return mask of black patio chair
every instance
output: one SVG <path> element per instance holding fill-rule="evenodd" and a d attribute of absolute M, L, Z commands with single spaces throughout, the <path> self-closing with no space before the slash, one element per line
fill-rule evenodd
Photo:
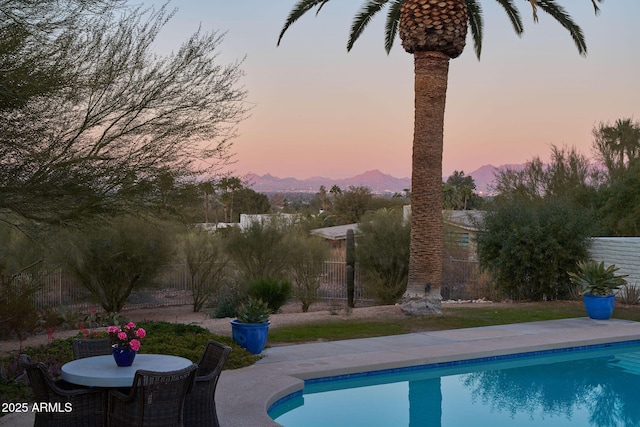
<path fill-rule="evenodd" d="M 183 427 L 183 409 L 185 397 L 192 386 L 197 366 L 194 364 L 181 370 L 166 372 L 155 372 L 143 370 L 136 371 L 131 389 L 127 395 L 117 390 L 110 390 L 108 397 L 108 425 L 115 427 L 126 427 L 130 426 L 143 427 Z"/>
<path fill-rule="evenodd" d="M 112 350 L 109 339 L 75 339 L 72 341 L 73 355 L 74 359 L 78 359 L 95 356 L 106 355 L 112 355 Z"/>
<path fill-rule="evenodd" d="M 22 354 L 20 358 L 20 364 L 26 371 L 29 384 L 33 391 L 36 405 L 42 405 L 42 410 L 35 411 L 35 420 L 34 427 L 103 427 L 106 421 L 105 394 L 103 389 L 74 388 L 77 387 L 62 380 L 55 381 L 49 374 L 46 367 L 43 363 L 32 363 L 28 355 Z"/>
<path fill-rule="evenodd" d="M 207 343 L 203 354 L 197 363 L 198 367 L 193 387 L 191 391 L 186 397 L 184 407 L 184 427 L 219 427 L 215 402 L 215 392 L 218 380 L 232 348 L 212 340 Z"/>

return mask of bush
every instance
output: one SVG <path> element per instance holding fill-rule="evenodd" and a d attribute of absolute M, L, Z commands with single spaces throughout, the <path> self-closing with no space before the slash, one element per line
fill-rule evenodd
<path fill-rule="evenodd" d="M 274 313 L 278 311 L 288 300 L 291 296 L 292 286 L 287 280 L 281 280 L 269 278 L 261 278 L 251 283 L 249 293 L 251 297 L 261 300 L 267 304 L 270 310 Z"/>
<path fill-rule="evenodd" d="M 298 235 L 292 241 L 293 250 L 290 259 L 290 270 L 294 286 L 294 295 L 302 303 L 302 312 L 307 312 L 312 303 L 316 301 L 322 275 L 324 267 L 324 263 L 328 256 L 329 250 L 325 242 L 318 237 L 305 235 Z"/>
<path fill-rule="evenodd" d="M 617 295 L 621 302 L 628 305 L 635 305 L 640 303 L 640 289 L 637 284 L 633 285 L 627 283 L 627 285 L 620 289 Z"/>
<path fill-rule="evenodd" d="M 217 294 L 212 312 L 210 317 L 217 318 L 228 318 L 236 317 L 238 308 L 242 301 L 247 295 L 242 295 L 238 286 L 229 286 L 220 290 Z"/>
<path fill-rule="evenodd" d="M 227 237 L 226 248 L 232 259 L 241 271 L 243 283 L 250 283 L 265 277 L 283 277 L 287 265 L 290 249 L 286 241 L 286 237 L 291 231 L 291 227 L 285 220 L 272 219 L 264 222 L 252 222 L 245 230 L 233 229 Z"/>
<path fill-rule="evenodd" d="M 38 325 L 38 314 L 33 299 L 33 294 L 34 288 L 29 284 L 17 277 L 8 277 L 0 275 L 0 326 L 0 339 L 8 339 L 13 338 L 13 335 L 22 341 L 30 334 L 34 332 Z"/>
<path fill-rule="evenodd" d="M 42 248 L 35 244 L 33 240 L 17 229 L 0 222 L 0 274 L 0 339 L 8 339 L 13 335 L 22 340 L 28 334 L 36 330 L 38 317 L 36 308 L 33 299 L 35 292 L 41 287 L 41 278 L 43 274 L 43 253 Z"/>
<path fill-rule="evenodd" d="M 489 207 L 484 218 L 483 233 L 479 235 L 477 242 L 480 265 L 486 271 L 490 272 L 498 290 L 506 297 L 516 300 L 535 300 L 568 298 L 571 294 L 571 287 L 567 271 L 575 271 L 576 263 L 587 258 L 589 231 L 592 223 L 588 212 L 564 200 L 554 198 L 532 200 L 521 197 L 497 198 Z"/>
<path fill-rule="evenodd" d="M 221 289 L 228 282 L 229 278 L 227 272 L 227 268 L 229 260 L 222 247 L 220 240 L 206 231 L 200 230 L 191 230 L 184 238 L 182 248 L 186 261 L 190 276 L 190 283 L 192 292 L 193 304 L 193 311 L 196 312 L 200 311 L 213 295 Z"/>
<path fill-rule="evenodd" d="M 116 313 L 121 311 L 132 291 L 151 283 L 172 255 L 172 240 L 169 236 L 171 229 L 166 223 L 162 225 L 138 218 L 125 217 L 115 219 L 110 222 L 91 226 L 79 230 L 68 237 L 70 244 L 61 245 L 60 250 L 64 262 L 78 279 L 79 283 L 89 291 L 107 313 Z"/>
<path fill-rule="evenodd" d="M 231 347 L 232 351 L 224 369 L 235 369 L 254 364 L 258 359 L 232 341 L 231 337 L 216 336 L 201 326 L 159 321 L 157 322 L 140 322 L 136 325 L 148 331 L 141 348 L 141 353 L 153 354 L 153 353 L 174 355 L 184 357 L 193 361 L 197 362 L 209 340 L 214 340 Z"/>
<path fill-rule="evenodd" d="M 356 259 L 363 275 L 367 288 L 371 289 L 377 301 L 382 304 L 392 304 L 398 301 L 406 291 L 409 263 L 410 224 L 404 221 L 401 212 L 383 209 L 374 213 L 366 215 L 358 226 L 358 234 L 356 238 Z"/>

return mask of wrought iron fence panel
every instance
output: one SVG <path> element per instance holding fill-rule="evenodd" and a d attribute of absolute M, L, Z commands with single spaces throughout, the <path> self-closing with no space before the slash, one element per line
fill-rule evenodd
<path fill-rule="evenodd" d="M 166 266 L 153 284 L 134 291 L 128 299 L 125 309 L 148 308 L 172 305 L 193 304 L 191 280 L 186 263 L 174 263 Z M 37 308 L 47 308 L 64 307 L 86 312 L 92 307 L 99 307 L 87 290 L 70 274 L 61 270 L 57 270 L 43 276 L 42 285 L 34 296 Z M 443 281 L 441 292 L 444 299 L 468 299 L 477 283 L 478 262 L 448 258 L 443 262 Z M 347 300 L 346 277 L 346 262 L 339 260 L 327 260 L 324 264 L 317 296 L 318 300 Z M 375 298 L 363 282 L 359 265 L 355 265 L 355 301 L 371 301 Z M 238 272 L 231 264 L 229 274 L 235 277 Z"/>
<path fill-rule="evenodd" d="M 346 273 L 346 262 L 338 260 L 329 260 L 324 263 L 323 272 L 320 285 L 317 294 L 318 299 L 323 300 L 347 300 Z M 361 281 L 361 276 L 358 264 L 355 264 L 354 281 L 355 288 L 354 293 L 354 297 L 356 301 L 372 300 L 374 298 Z"/>
<path fill-rule="evenodd" d="M 450 257 L 443 259 L 443 269 L 441 293 L 443 300 L 465 300 L 472 299 L 478 284 L 478 261 L 463 259 L 457 259 Z"/>

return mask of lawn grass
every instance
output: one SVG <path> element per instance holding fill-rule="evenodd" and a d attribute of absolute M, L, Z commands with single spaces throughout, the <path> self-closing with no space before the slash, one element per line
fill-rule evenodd
<path fill-rule="evenodd" d="M 582 303 L 575 301 L 554 301 L 552 302 L 474 305 L 443 305 L 443 315 L 438 316 L 394 318 L 390 319 L 352 320 L 347 318 L 343 323 L 334 321 L 285 326 L 274 328 L 269 332 L 269 346 L 319 341 L 328 341 L 402 334 L 416 332 L 466 328 L 580 317 L 587 316 Z M 617 303 L 613 318 L 640 321 L 640 306 L 627 306 Z"/>

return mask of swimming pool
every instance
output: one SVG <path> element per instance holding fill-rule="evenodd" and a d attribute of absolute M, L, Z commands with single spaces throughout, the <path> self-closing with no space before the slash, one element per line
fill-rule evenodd
<path fill-rule="evenodd" d="M 436 426 L 440 427 L 479 426 L 568 426 L 621 427 L 640 426 L 640 405 L 637 397 L 640 384 L 640 341 L 628 342 L 520 354 L 407 368 L 309 380 L 305 381 L 304 391 L 283 398 L 269 409 L 269 415 L 277 422 L 287 427 L 340 426 Z"/>

